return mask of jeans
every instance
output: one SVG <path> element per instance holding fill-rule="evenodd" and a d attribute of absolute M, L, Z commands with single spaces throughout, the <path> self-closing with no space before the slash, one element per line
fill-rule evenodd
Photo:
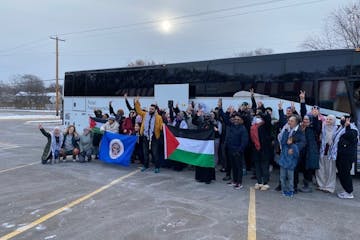
<path fill-rule="evenodd" d="M 85 158 L 86 156 L 89 162 L 89 159 L 91 159 L 92 149 L 87 149 L 89 150 L 83 151 L 79 154 L 79 160 L 80 162 L 84 162 L 85 160 Z"/>
<path fill-rule="evenodd" d="M 54 153 L 54 157 L 52 158 L 56 159 L 59 159 L 60 157 L 60 151 L 59 150 L 55 150 Z"/>
<path fill-rule="evenodd" d="M 286 169 L 282 167 L 280 169 L 280 178 L 282 191 L 294 191 L 294 170 Z"/>

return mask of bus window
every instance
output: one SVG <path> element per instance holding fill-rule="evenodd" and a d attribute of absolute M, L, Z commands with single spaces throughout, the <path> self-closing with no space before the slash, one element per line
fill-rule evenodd
<path fill-rule="evenodd" d="M 74 79 L 73 74 L 67 74 L 65 75 L 64 86 L 64 96 L 72 96 L 73 94 L 73 85 Z"/>
<path fill-rule="evenodd" d="M 319 81 L 319 87 L 318 91 L 319 95 L 319 105 L 320 107 L 336 111 L 344 112 L 345 113 L 349 113 L 351 112 L 350 103 L 348 97 L 346 86 L 344 80 L 321 80 L 323 81 Z"/>
<path fill-rule="evenodd" d="M 264 82 L 256 82 L 255 91 L 258 93 L 265 95 L 267 95 L 268 92 L 266 88 L 266 83 Z"/>
<path fill-rule="evenodd" d="M 75 75 L 75 78 L 73 82 L 73 92 L 72 96 L 86 96 L 86 82 L 85 73 L 83 73 Z"/>
<path fill-rule="evenodd" d="M 315 105 L 315 97 L 313 88 L 314 86 L 313 81 L 304 81 L 301 83 L 301 87 L 300 89 L 306 92 L 306 103 L 310 105 Z"/>
<path fill-rule="evenodd" d="M 356 113 L 357 122 L 357 126 L 359 130 L 360 128 L 360 81 L 354 81 L 353 84 L 353 97 L 355 109 L 355 112 L 354 116 Z"/>
<path fill-rule="evenodd" d="M 278 96 L 279 92 L 279 83 L 277 82 L 273 82 L 271 83 L 270 92 L 270 96 L 276 96 L 274 97 Z"/>

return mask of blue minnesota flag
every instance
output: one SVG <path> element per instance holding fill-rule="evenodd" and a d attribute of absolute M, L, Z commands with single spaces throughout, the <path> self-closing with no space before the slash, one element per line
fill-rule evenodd
<path fill-rule="evenodd" d="M 113 133 L 109 132 L 105 132 L 102 138 L 100 149 L 99 158 L 103 161 L 108 163 L 119 164 L 125 166 L 129 166 L 131 157 L 137 140 L 137 136 L 132 136 Z"/>

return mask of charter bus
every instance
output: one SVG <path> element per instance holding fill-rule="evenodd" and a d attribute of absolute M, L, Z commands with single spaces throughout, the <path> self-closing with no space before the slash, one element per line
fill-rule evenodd
<path fill-rule="evenodd" d="M 69 72 L 65 73 L 64 87 L 63 112 L 65 125 L 73 124 L 80 129 L 88 124 L 88 117 L 93 114 L 93 109 L 100 109 L 105 113 L 109 113 L 108 104 L 112 100 L 115 111 L 119 108 L 126 110 L 124 96 L 125 92 L 130 100 L 136 96 L 140 96 L 142 106 L 146 107 L 151 103 L 162 101 L 165 99 L 174 100 L 181 94 L 181 100 L 180 108 L 184 108 L 192 101 L 200 103 L 209 109 L 216 106 L 218 98 L 222 98 L 224 107 L 230 104 L 236 107 L 243 101 L 250 101 L 249 89 L 254 88 L 257 100 L 263 101 L 266 106 L 271 106 L 276 114 L 277 105 L 280 100 L 284 101 L 285 108 L 291 102 L 299 102 L 299 90 L 306 90 L 306 102 L 308 106 L 316 105 L 320 107 L 320 112 L 325 115 L 332 114 L 339 117 L 345 114 L 352 114 L 359 128 L 360 125 L 360 51 L 353 49 L 344 50 L 329 50 L 276 54 L 260 56 L 228 58 L 204 61 L 164 64 L 149 66 L 102 69 Z M 356 171 L 360 172 L 360 158 L 359 156 Z M 162 108 L 166 108 L 168 104 L 161 106 Z"/>

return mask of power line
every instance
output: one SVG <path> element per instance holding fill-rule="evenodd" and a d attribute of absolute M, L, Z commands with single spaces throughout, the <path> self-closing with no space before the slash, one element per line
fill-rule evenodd
<path fill-rule="evenodd" d="M 270 11 L 299 6 L 312 4 L 329 0 L 314 0 L 312 1 L 304 2 L 292 4 L 276 7 L 258 10 L 249 11 L 245 12 L 228 15 L 214 17 L 202 19 L 185 21 L 181 22 L 174 22 L 173 25 L 180 25 L 184 24 L 208 21 L 233 17 L 247 15 L 253 13 L 257 13 Z M 238 9 L 251 7 L 253 6 L 266 5 L 272 3 L 288 1 L 289 0 L 273 0 L 271 1 L 261 2 L 233 7 L 207 11 L 191 14 L 179 16 L 167 19 L 171 21 L 182 19 L 191 18 L 199 16 L 209 15 L 211 14 L 223 12 L 230 11 Z M 137 23 L 108 27 L 102 28 L 98 28 L 81 31 L 58 34 L 62 36 L 65 35 L 77 34 L 94 32 L 101 31 L 106 31 L 114 29 L 124 28 L 133 26 L 133 27 L 137 26 L 146 25 L 162 22 L 162 20 L 151 20 Z M 34 41 L 28 42 L 6 50 L 1 50 L 0 52 L 8 51 L 13 50 L 37 43 L 45 41 L 46 40 L 39 41 L 38 39 Z M 94 34 L 86 37 L 99 36 L 99 34 Z M 116 34 L 121 32 L 111 32 L 107 34 Z M 13 54 L 3 54 L 2 56 L 10 56 Z M 149 27 L 147 27 L 140 29 L 145 29 Z M 138 28 L 133 30 L 140 30 Z"/>
<path fill-rule="evenodd" d="M 269 4 L 278 2 L 289 1 L 287 0 L 270 0 L 270 1 L 255 3 L 238 6 L 233 7 L 207 11 L 179 16 L 168 19 L 168 20 L 173 21 L 186 18 L 190 18 L 199 16 L 208 15 L 221 12 L 232 11 L 238 9 L 251 7 L 256 6 Z M 112 26 L 108 27 L 91 29 L 80 31 L 64 33 L 55 35 L 60 36 L 87 33 L 91 32 L 106 31 L 115 29 L 132 27 L 136 26 L 147 25 L 161 22 L 164 19 L 160 19 L 156 20 L 150 20 L 136 23 L 128 24 L 117 26 Z M 15 50 L 29 46 L 33 45 L 35 43 L 46 41 L 41 38 L 42 39 L 35 40 L 21 44 L 12 48 L 11 48 L 0 50 L 0 54 L 2 52 L 6 52 Z M 0 55 L 1 56 L 8 56 L 6 55 Z"/>
<path fill-rule="evenodd" d="M 42 38 L 40 39 L 34 40 L 32 41 L 17 45 L 17 46 L 11 48 L 5 49 L 0 50 L 0 52 L 7 52 L 15 50 L 29 46 L 40 43 L 41 42 L 48 41 Z"/>
<path fill-rule="evenodd" d="M 289 1 L 287 0 L 271 0 L 269 1 L 261 2 L 232 7 L 230 8 L 226 8 L 215 10 L 206 11 L 197 13 L 178 16 L 166 19 L 169 21 L 175 21 L 181 19 L 190 18 L 218 13 L 222 12 L 231 11 L 239 9 L 257 6 L 265 5 L 273 3 L 280 2 Z M 136 26 L 153 24 L 162 22 L 165 19 L 159 19 L 155 20 L 149 20 L 141 22 L 129 24 L 99 28 L 90 29 L 86 30 L 72 32 L 56 34 L 59 36 L 88 33 L 91 32 L 106 31 L 115 29 L 132 27 Z"/>
<path fill-rule="evenodd" d="M 195 23 L 208 21 L 222 19 L 240 16 L 242 16 L 254 13 L 258 13 L 276 10 L 287 8 L 300 6 L 304 5 L 308 5 L 321 2 L 327 1 L 329 0 L 312 0 L 314 1 L 310 1 L 292 4 L 276 7 L 258 10 L 249 11 L 245 12 L 228 15 L 213 17 L 195 20 L 191 20 L 180 22 L 173 22 L 172 24 L 176 26 L 177 25 L 181 25 L 189 23 Z M 105 35 L 116 34 L 124 32 L 122 31 L 124 30 L 120 31 L 114 32 L 109 32 L 105 34 L 103 32 L 101 35 L 97 34 L 93 34 L 85 36 L 88 38 L 91 37 L 95 37 L 99 36 L 103 37 Z M 145 30 L 149 28 L 150 27 L 146 26 L 145 27 L 133 29 L 129 30 L 132 31 Z M 91 31 L 95 31 L 95 29 L 84 32 L 86 31 L 82 31 L 82 33 L 86 33 Z M 161 20 L 157 21 L 158 20 L 152 22 L 155 23 L 162 22 Z M 181 17 L 177 17 L 175 18 L 179 18 Z M 138 25 L 140 26 L 140 22 Z M 127 25 L 123 25 L 121 26 L 125 26 Z"/>

